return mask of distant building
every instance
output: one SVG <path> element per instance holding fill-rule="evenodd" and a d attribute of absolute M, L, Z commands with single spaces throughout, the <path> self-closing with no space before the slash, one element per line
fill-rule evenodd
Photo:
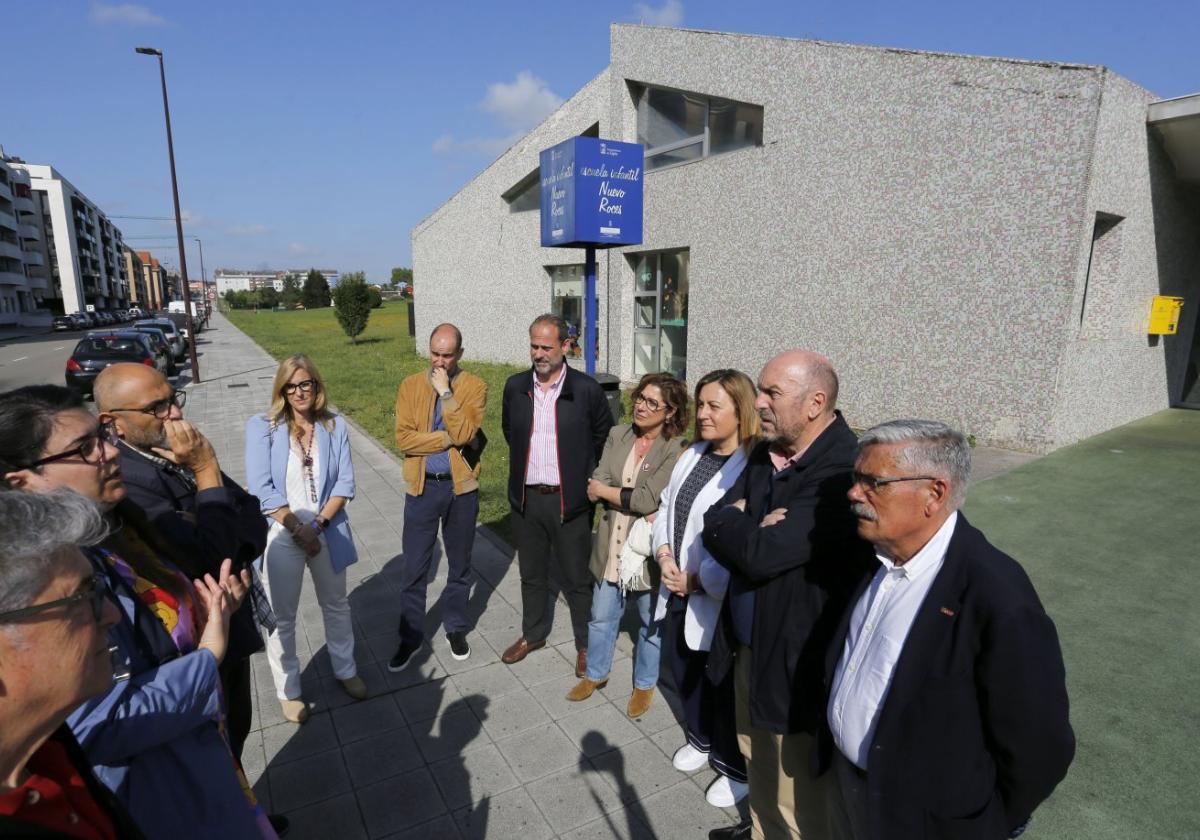
<path fill-rule="evenodd" d="M 1176 404 L 1200 406 L 1200 96 L 1165 102 L 1106 68 L 619 24 L 611 27 L 610 65 L 412 230 L 413 269 L 423 282 L 416 308 L 418 335 L 447 319 L 461 327 L 474 359 L 528 363 L 525 327 L 539 313 L 554 310 L 582 332 L 584 250 L 539 247 L 540 151 L 579 134 L 640 143 L 646 148 L 644 237 L 642 244 L 597 252 L 599 368 L 629 382 L 664 369 L 693 381 L 714 368 L 736 367 L 753 375 L 781 348 L 800 347 L 826 352 L 842 375 L 840 406 L 857 428 L 899 417 L 934 417 L 955 424 L 982 442 L 1044 452 Z M 1185 297 L 1178 335 L 1147 335 L 1155 295 Z"/>
<path fill-rule="evenodd" d="M 294 273 L 299 279 L 301 288 L 311 269 L 303 269 L 245 271 L 230 269 L 218 269 L 213 276 L 216 286 L 217 295 L 222 296 L 232 291 L 254 291 L 268 287 L 274 288 L 276 292 L 282 292 L 285 278 Z M 337 271 L 329 269 L 316 269 L 325 277 L 331 288 L 336 285 L 339 275 Z"/>
<path fill-rule="evenodd" d="M 0 251 L 4 251 L 4 215 L 12 216 L 12 210 L 5 211 L 6 202 L 21 215 L 18 230 L 22 259 L 33 268 L 33 275 L 26 268 L 23 293 L 16 296 L 19 305 L 31 308 L 39 306 L 55 312 L 76 312 L 91 306 L 102 310 L 128 307 L 129 303 L 128 279 L 121 232 L 95 204 L 51 166 L 26 163 L 17 158 L 8 157 L 3 161 L 12 198 L 0 198 Z M 11 269 L 17 260 L 9 254 L 7 266 Z M 31 264 L 24 253 L 35 255 Z M 0 194 L 7 192 L 0 185 Z"/>

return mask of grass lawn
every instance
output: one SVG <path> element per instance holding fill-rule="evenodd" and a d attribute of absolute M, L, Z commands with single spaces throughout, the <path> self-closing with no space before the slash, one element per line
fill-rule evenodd
<path fill-rule="evenodd" d="M 394 438 L 394 404 L 400 380 L 429 366 L 428 358 L 417 355 L 413 339 L 409 337 L 406 303 L 389 300 L 382 308 L 372 310 L 368 326 L 354 346 L 339 327 L 333 309 L 281 312 L 234 310 L 225 313 L 229 320 L 278 360 L 300 351 L 312 357 L 326 381 L 330 397 L 342 413 L 351 418 L 389 450 L 399 455 Z M 501 397 L 505 380 L 523 368 L 505 365 L 477 363 L 466 357 L 462 366 L 487 382 L 488 399 L 483 429 L 490 442 L 484 452 L 480 497 L 480 520 L 511 543 L 507 496 L 508 450 L 501 431 Z"/>
<path fill-rule="evenodd" d="M 1058 629 L 1066 664 L 1072 719 L 1078 742 L 1076 759 L 1065 781 L 1036 815 L 1027 837 L 1099 840 L 1200 837 L 1196 784 L 1200 776 L 1200 614 L 1192 584 L 1197 570 L 1196 539 L 1200 492 L 1200 411 L 1168 410 L 1070 446 L 972 488 L 964 512 L 995 544 L 1025 565 Z"/>

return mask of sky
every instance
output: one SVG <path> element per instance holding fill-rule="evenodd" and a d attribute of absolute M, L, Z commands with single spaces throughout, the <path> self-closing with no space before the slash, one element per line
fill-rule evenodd
<path fill-rule="evenodd" d="M 137 45 L 164 51 L 190 276 L 199 276 L 199 237 L 207 270 L 318 267 L 365 272 L 371 282 L 387 281 L 392 266 L 411 266 L 410 231 L 522 135 L 604 69 L 609 58 L 609 23 L 627 22 L 1106 66 L 1164 98 L 1200 92 L 1200 8 L 1195 0 L 1008 0 L 997 2 L 930 0 L 671 0 L 580 2 L 408 2 L 277 0 L 124 3 L 95 0 L 3 0 L 5 37 L 0 142 L 7 154 L 53 166 L 114 220 L 131 246 L 150 250 L 169 266 L 177 267 L 173 222 L 119 217 L 173 217 L 157 60 L 133 53 Z"/>

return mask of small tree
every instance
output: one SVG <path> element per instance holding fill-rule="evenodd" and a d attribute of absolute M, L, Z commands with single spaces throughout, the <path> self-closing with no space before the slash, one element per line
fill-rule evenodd
<path fill-rule="evenodd" d="M 312 269 L 308 274 L 303 287 L 303 303 L 306 309 L 325 308 L 329 306 L 331 301 L 331 295 L 327 279 L 319 271 Z"/>
<path fill-rule="evenodd" d="M 302 299 L 299 276 L 294 274 L 287 274 L 283 281 L 283 290 L 280 298 L 283 305 L 290 309 L 294 308 Z"/>
<path fill-rule="evenodd" d="M 260 307 L 269 309 L 273 309 L 280 301 L 280 294 L 272 286 L 266 286 L 258 290 L 259 302 Z"/>
<path fill-rule="evenodd" d="M 380 290 L 374 286 L 368 286 L 368 292 L 370 308 L 373 309 L 381 308 L 383 304 L 383 298 Z"/>
<path fill-rule="evenodd" d="M 411 283 L 413 274 L 412 269 L 403 267 L 394 267 L 391 272 L 391 279 L 390 283 L 394 288 L 405 284 Z"/>
<path fill-rule="evenodd" d="M 357 337 L 366 328 L 371 308 L 368 289 L 363 272 L 355 272 L 342 276 L 333 293 L 337 319 L 346 334 L 356 343 Z"/>

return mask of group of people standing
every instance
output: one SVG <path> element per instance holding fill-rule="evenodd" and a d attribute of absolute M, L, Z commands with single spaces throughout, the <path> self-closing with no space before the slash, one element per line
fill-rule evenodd
<path fill-rule="evenodd" d="M 1004 838 L 1018 835 L 1066 773 L 1075 751 L 1057 633 L 1020 565 L 993 547 L 960 513 L 970 475 L 970 447 L 963 434 L 937 421 L 902 420 L 881 424 L 857 437 L 837 408 L 839 378 L 830 361 L 817 353 L 790 350 L 768 361 L 755 381 L 737 370 L 716 370 L 698 379 L 690 404 L 685 383 L 665 372 L 644 376 L 631 393 L 632 423 L 617 426 L 597 381 L 566 364 L 572 336 L 563 319 L 543 314 L 528 328 L 531 368 L 507 379 L 502 397 L 502 429 L 509 451 L 508 490 L 521 584 L 522 632 L 500 657 L 511 666 L 548 644 L 556 582 L 566 600 L 574 636 L 576 683 L 566 699 L 580 702 L 608 685 L 621 621 L 631 600 L 638 614 L 629 717 L 645 715 L 664 670 L 681 703 L 683 738 L 671 761 L 680 771 L 715 770 L 707 801 L 723 808 L 749 797 L 750 821 L 711 832 L 712 838 Z M 424 644 L 426 582 L 439 526 L 446 546 L 448 580 L 442 604 L 447 643 L 454 658 L 468 658 L 470 554 L 475 524 L 486 387 L 461 367 L 462 334 L 444 323 L 430 336 L 431 367 L 404 380 L 396 404 L 396 442 L 407 459 L 401 641 L 388 669 L 404 670 Z"/>
<path fill-rule="evenodd" d="M 572 341 L 565 321 L 543 314 L 529 326 L 530 368 L 505 382 L 501 422 L 509 457 L 508 489 L 521 585 L 521 634 L 500 656 L 511 667 L 548 643 L 557 591 L 567 600 L 576 651 L 571 702 L 607 688 L 623 617 L 632 600 L 637 612 L 629 717 L 645 715 L 663 674 L 679 699 L 683 732 L 670 762 L 680 771 L 715 770 L 707 801 L 724 808 L 748 798 L 750 819 L 709 836 L 857 840 L 1015 837 L 1066 773 L 1075 751 L 1056 631 L 1020 565 L 989 544 L 960 512 L 970 473 L 970 448 L 962 434 L 935 421 L 895 420 L 856 436 L 838 410 L 838 374 L 820 354 L 791 350 L 768 361 L 755 380 L 736 370 L 713 370 L 691 389 L 670 373 L 647 374 L 632 391 L 632 422 L 616 426 L 601 385 L 566 363 Z M 96 379 L 94 415 L 74 392 L 47 384 L 0 394 L 0 795 L 0 834 L 76 837 L 273 838 L 288 830 L 285 818 L 263 813 L 240 767 L 252 711 L 249 656 L 265 646 L 282 716 L 299 724 L 307 717 L 295 623 L 305 568 L 314 583 L 332 675 L 352 699 L 369 693 L 357 672 L 345 570 L 358 559 L 345 508 L 356 492 L 348 433 L 312 360 L 297 354 L 279 364 L 267 410 L 246 424 L 246 488 L 222 472 L 211 443 L 182 416 L 186 397 L 152 368 L 116 364 Z M 448 566 L 440 613 L 451 657 L 471 656 L 471 556 L 478 512 L 486 384 L 462 367 L 463 336 L 445 323 L 430 336 L 430 366 L 399 384 L 394 424 L 406 485 L 397 646 L 388 670 L 403 671 L 426 644 L 428 582 L 439 532 Z"/>

